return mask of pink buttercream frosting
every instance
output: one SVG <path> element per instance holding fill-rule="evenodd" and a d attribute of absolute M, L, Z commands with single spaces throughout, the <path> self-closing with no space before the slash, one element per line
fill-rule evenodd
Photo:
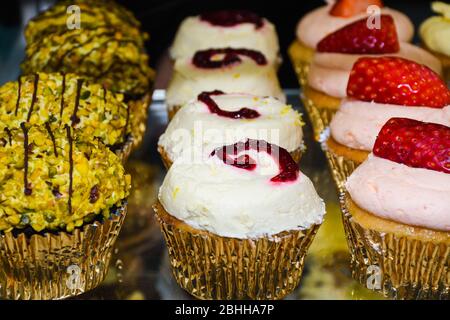
<path fill-rule="evenodd" d="M 391 118 L 395 117 L 408 118 L 426 122 L 436 123 L 450 126 L 450 105 L 441 109 L 426 107 L 412 107 L 397 105 L 358 101 L 359 100 L 344 99 L 338 111 L 334 116 L 330 124 L 331 135 L 335 141 L 350 148 L 371 151 L 375 142 L 377 136 L 383 125 Z"/>
<path fill-rule="evenodd" d="M 332 4 L 320 7 L 306 14 L 300 21 L 297 27 L 297 38 L 303 43 L 309 47 L 315 49 L 319 41 L 327 35 L 357 20 L 360 20 L 368 15 L 364 13 L 348 18 L 336 17 L 329 14 Z M 408 42 L 412 39 L 414 32 L 414 26 L 408 17 L 399 11 L 385 7 L 381 9 L 381 13 L 391 15 L 395 22 L 398 35 L 400 41 Z"/>
<path fill-rule="evenodd" d="M 375 156 L 371 154 L 367 160 L 357 168 L 347 180 L 346 187 L 353 201 L 361 208 L 376 216 L 408 225 L 417 226 L 435 230 L 450 231 L 450 174 L 419 168 L 414 168 Z"/>
<path fill-rule="evenodd" d="M 308 76 L 308 84 L 313 88 L 334 97 L 341 98 L 346 97 L 346 89 L 352 67 L 355 62 L 360 58 L 368 55 L 333 53 L 321 53 L 317 52 L 314 56 Z M 396 56 L 408 59 L 427 66 L 440 75 L 442 72 L 442 67 L 439 60 L 425 50 L 421 48 L 408 43 L 400 43 L 400 51 L 394 54 L 370 55 L 370 57 L 392 56 Z"/>

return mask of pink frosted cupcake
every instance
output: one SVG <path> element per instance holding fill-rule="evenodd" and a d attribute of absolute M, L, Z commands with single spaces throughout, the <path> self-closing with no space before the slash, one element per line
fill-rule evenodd
<path fill-rule="evenodd" d="M 352 260 L 353 276 L 370 289 L 378 290 L 389 296 L 400 299 L 449 299 L 450 280 L 450 127 L 403 118 L 392 118 L 384 125 L 379 134 L 372 153 L 364 163 L 355 170 L 346 183 L 347 192 L 342 198 L 344 219 Z"/>

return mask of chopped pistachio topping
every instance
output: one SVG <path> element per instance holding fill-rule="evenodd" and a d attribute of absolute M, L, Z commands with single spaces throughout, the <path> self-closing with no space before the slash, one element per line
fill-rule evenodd
<path fill-rule="evenodd" d="M 19 129 L 5 129 L 0 131 L 0 231 L 8 231 L 30 227 L 38 232 L 44 230 L 65 230 L 70 231 L 99 215 L 108 217 L 112 208 L 120 204 L 129 195 L 130 177 L 126 174 L 119 158 L 98 140 L 85 140 L 70 127 L 53 124 L 46 126 L 32 126 L 22 123 Z"/>
<path fill-rule="evenodd" d="M 104 90 L 101 85 L 88 82 L 72 74 L 63 75 L 54 73 L 52 74 L 38 73 L 33 75 L 21 76 L 18 81 L 5 83 L 0 89 L 0 132 L 6 127 L 11 128 L 19 128 L 21 122 L 26 122 L 32 125 L 56 124 L 60 126 L 69 125 L 86 137 L 96 137 L 109 146 L 123 143 L 131 130 L 127 105 L 121 101 L 123 97 Z"/>
<path fill-rule="evenodd" d="M 101 84 L 115 92 L 123 93 L 132 97 L 145 95 L 149 90 L 151 81 L 153 77 L 153 71 L 148 65 L 148 57 L 145 52 L 144 41 L 146 37 L 139 29 L 139 24 L 131 13 L 110 1 L 95 1 L 79 0 L 59 3 L 29 22 L 25 32 L 27 42 L 26 53 L 26 58 L 22 65 L 23 73 L 32 73 L 40 71 L 53 72 L 76 73 Z M 67 19 L 67 7 L 74 4 L 79 5 L 81 14 L 81 28 L 69 30 L 66 25 Z"/>

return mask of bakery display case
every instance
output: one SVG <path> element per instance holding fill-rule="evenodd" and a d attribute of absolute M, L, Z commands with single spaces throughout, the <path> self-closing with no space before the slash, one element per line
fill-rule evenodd
<path fill-rule="evenodd" d="M 450 4 L 442 2 L 429 3 L 373 0 L 312 2 L 307 4 L 283 4 L 277 9 L 251 1 L 238 10 L 221 2 L 193 8 L 195 0 L 139 3 L 100 0 L 24 1 L 17 2 L 10 16 L 0 15 L 1 61 L 0 86 L 0 299 L 163 300 L 225 299 L 346 300 L 427 299 L 449 300 L 450 285 L 450 92 L 448 84 L 448 41 Z"/>

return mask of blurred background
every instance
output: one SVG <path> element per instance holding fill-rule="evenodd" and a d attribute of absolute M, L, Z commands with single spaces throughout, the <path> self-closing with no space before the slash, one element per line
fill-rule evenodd
<path fill-rule="evenodd" d="M 266 17 L 276 25 L 280 41 L 284 63 L 280 70 L 280 80 L 284 88 L 294 88 L 298 86 L 297 82 L 286 53 L 287 48 L 294 39 L 296 25 L 300 17 L 314 8 L 324 4 L 324 0 L 291 1 L 285 0 L 270 1 L 252 0 L 116 0 L 132 11 L 141 22 L 143 29 L 149 33 L 151 37 L 147 44 L 147 48 L 151 58 L 152 67 L 156 67 L 170 45 L 178 26 L 184 17 L 191 15 L 196 15 L 204 11 L 223 9 L 247 9 Z M 22 35 L 23 27 L 29 19 L 52 4 L 55 1 L 35 0 L 22 0 L 18 1 L 10 1 L 7 7 L 4 3 L 0 12 L 0 85 L 5 82 L 16 78 L 19 72 L 19 64 L 23 57 L 24 41 Z M 417 27 L 423 20 L 431 15 L 430 1 L 420 0 L 384 0 L 385 6 L 396 8 L 406 13 L 413 21 Z"/>

